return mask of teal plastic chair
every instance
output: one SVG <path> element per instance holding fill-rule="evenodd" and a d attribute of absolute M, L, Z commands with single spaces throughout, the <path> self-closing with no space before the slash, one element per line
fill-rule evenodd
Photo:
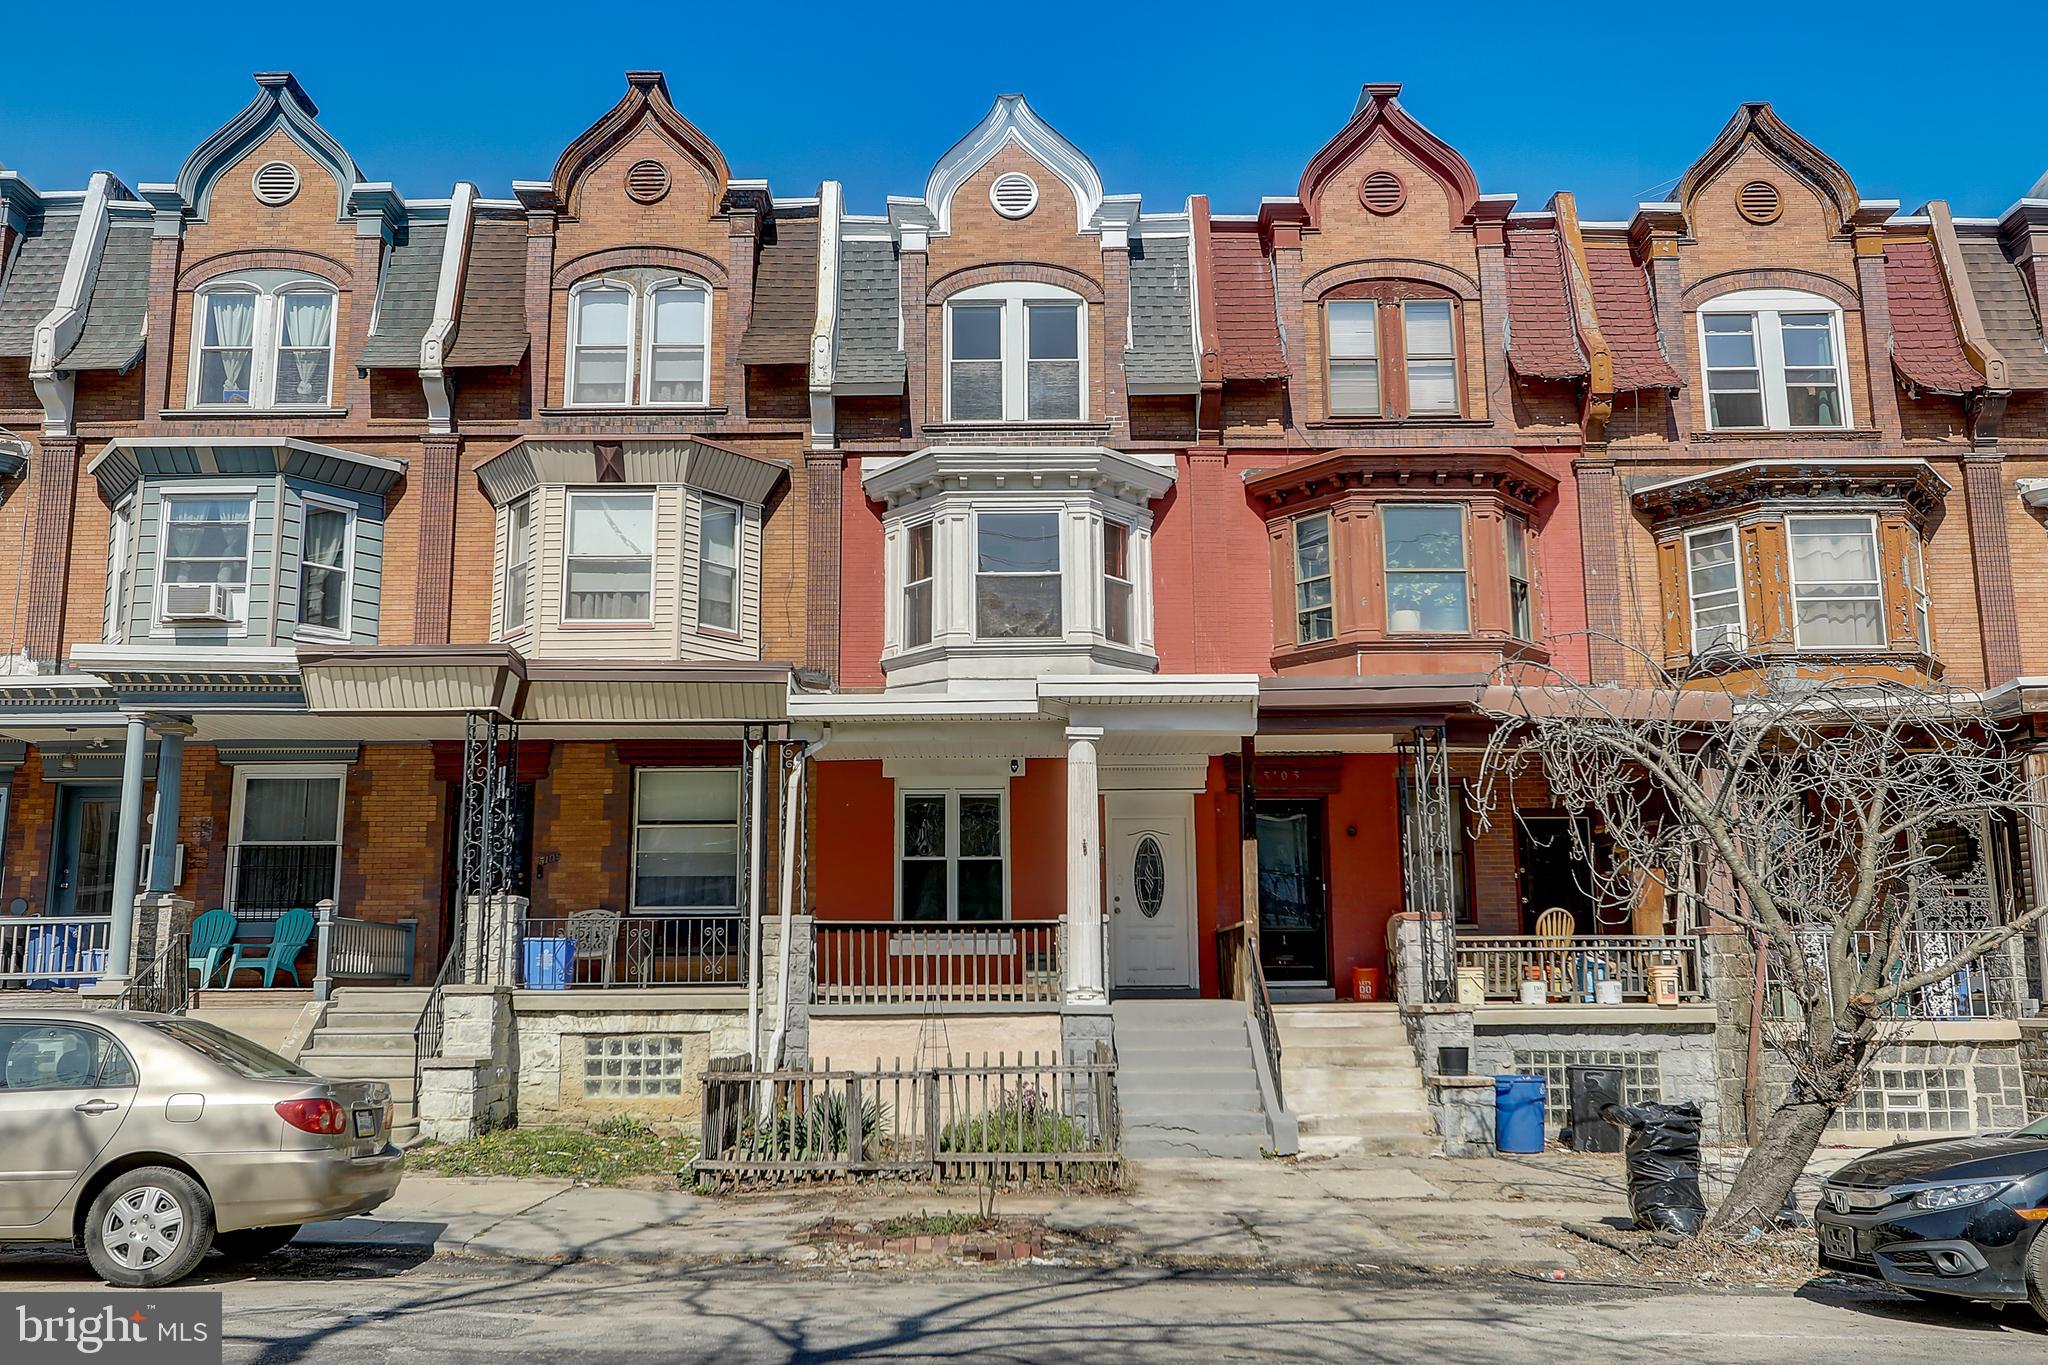
<path fill-rule="evenodd" d="M 192 923 L 188 949 L 188 970 L 199 972 L 198 984 L 201 989 L 209 987 L 220 968 L 238 925 L 236 917 L 224 908 L 213 908 L 200 916 Z"/>
<path fill-rule="evenodd" d="M 315 918 L 312 912 L 303 908 L 295 908 L 287 911 L 274 922 L 273 937 L 268 945 L 236 945 L 226 969 L 224 985 L 232 985 L 234 974 L 244 968 L 262 971 L 262 987 L 267 988 L 273 985 L 275 976 L 281 972 L 290 976 L 295 986 L 303 984 L 296 974 L 296 958 L 314 932 Z"/>

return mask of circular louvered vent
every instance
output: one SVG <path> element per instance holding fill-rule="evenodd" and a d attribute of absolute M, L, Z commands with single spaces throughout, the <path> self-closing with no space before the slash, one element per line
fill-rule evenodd
<path fill-rule="evenodd" d="M 645 159 L 632 164 L 627 173 L 626 184 L 628 195 L 637 202 L 651 204 L 664 198 L 670 187 L 670 177 L 667 167 L 657 160 Z"/>
<path fill-rule="evenodd" d="M 1742 215 L 1751 222 L 1765 224 L 1775 221 L 1781 213 L 1781 198 L 1778 190 L 1772 183 L 1761 181 L 1752 181 L 1742 187 L 1738 196 L 1738 207 Z"/>
<path fill-rule="evenodd" d="M 1360 186 L 1360 198 L 1365 207 L 1374 214 L 1387 215 L 1397 212 L 1405 201 L 1405 187 L 1399 177 L 1389 171 L 1379 170 L 1368 173 Z"/>
<path fill-rule="evenodd" d="M 1035 182 L 1028 176 L 1018 171 L 999 175 L 990 187 L 990 200 L 997 212 L 1006 218 L 1020 219 L 1031 213 L 1038 202 L 1039 192 Z"/>
<path fill-rule="evenodd" d="M 271 161 L 258 168 L 252 178 L 253 191 L 257 199 L 266 205 L 277 206 L 287 203 L 295 197 L 300 187 L 300 177 L 297 168 L 285 161 Z"/>

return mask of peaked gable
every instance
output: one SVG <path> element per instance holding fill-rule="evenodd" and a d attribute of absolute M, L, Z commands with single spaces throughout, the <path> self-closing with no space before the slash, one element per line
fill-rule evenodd
<path fill-rule="evenodd" d="M 1861 201 L 1853 182 L 1842 167 L 1789 127 L 1767 102 L 1746 102 L 1681 178 L 1674 195 L 1689 224 L 1693 207 L 1700 194 L 1752 145 L 1759 147 L 1770 159 L 1815 191 L 1827 206 L 1832 232 L 1846 235 L 1857 216 Z"/>
<path fill-rule="evenodd" d="M 1077 214 L 1076 232 L 1087 232 L 1094 226 L 1105 195 L 1100 176 L 1090 159 L 1035 112 L 1021 94 L 1002 94 L 982 121 L 938 160 L 927 181 L 923 201 L 936 222 L 935 232 L 945 234 L 951 232 L 955 194 L 1006 146 L 1014 145 L 1051 171 L 1072 193 Z"/>
<path fill-rule="evenodd" d="M 628 92 L 596 124 L 572 141 L 559 157 L 550 180 L 553 202 L 573 216 L 578 212 L 578 192 L 589 173 L 650 125 L 683 156 L 687 166 L 701 177 L 707 190 L 706 201 L 715 213 L 722 202 L 732 174 L 720 149 L 676 109 L 670 98 L 664 75 L 655 71 L 627 72 Z"/>
<path fill-rule="evenodd" d="M 201 222 L 207 218 L 213 189 L 220 176 L 280 130 L 332 176 L 337 187 L 336 220 L 349 218 L 351 195 L 363 176 L 344 147 L 317 122 L 317 108 L 290 72 L 256 73 L 258 94 L 240 113 L 196 147 L 183 164 L 171 189 L 187 213 Z"/>
<path fill-rule="evenodd" d="M 1311 158 L 1302 176 L 1297 194 L 1312 227 L 1321 227 L 1323 198 L 1337 176 L 1376 140 L 1386 139 L 1442 186 L 1449 203 L 1451 227 L 1465 224 L 1480 196 L 1477 178 L 1463 157 L 1412 117 L 1398 102 L 1399 83 L 1372 83 L 1364 86 L 1351 120 Z"/>

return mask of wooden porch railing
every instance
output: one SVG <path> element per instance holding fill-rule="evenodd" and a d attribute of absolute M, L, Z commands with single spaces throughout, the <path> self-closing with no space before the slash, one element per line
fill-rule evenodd
<path fill-rule="evenodd" d="M 1669 964 L 1677 968 L 1680 999 L 1696 1000 L 1704 997 L 1700 942 L 1698 936 L 1610 935 L 1575 937 L 1564 941 L 1533 936 L 1488 936 L 1460 934 L 1456 942 L 1456 962 L 1460 969 L 1478 968 L 1483 974 L 1485 998 L 1489 1001 L 1516 1001 L 1527 972 L 1536 971 L 1554 1000 L 1593 1002 L 1599 980 L 1619 982 L 1624 1001 L 1648 1000 L 1650 967 Z"/>
<path fill-rule="evenodd" d="M 908 922 L 820 921 L 814 924 L 814 1004 L 826 1006 L 898 1006 L 986 1004 L 1058 1007 L 1063 997 L 1063 925 L 1062 921 Z"/>
<path fill-rule="evenodd" d="M 0 916 L 0 989 L 25 988 L 72 988 L 97 979 L 108 970 L 107 955 L 112 919 L 110 915 L 85 916 Z"/>

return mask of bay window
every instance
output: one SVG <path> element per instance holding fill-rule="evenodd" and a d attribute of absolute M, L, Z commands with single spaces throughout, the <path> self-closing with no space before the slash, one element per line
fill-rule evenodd
<path fill-rule="evenodd" d="M 642 768 L 636 774 L 633 850 L 632 909 L 636 911 L 737 911 L 739 903 L 741 785 L 739 769 L 730 767 Z"/>
<path fill-rule="evenodd" d="M 1509 632 L 1519 640 L 1532 640 L 1536 639 L 1528 523 L 1522 517 L 1510 515 L 1504 521 L 1507 546 L 1507 570 L 1509 593 Z"/>
<path fill-rule="evenodd" d="M 1309 643 L 1330 639 L 1334 634 L 1331 559 L 1330 552 L 1330 518 L 1326 513 L 1297 518 L 1293 523 L 1296 629 L 1297 643 Z"/>
<path fill-rule="evenodd" d="M 1113 643 L 1128 645 L 1133 641 L 1132 621 L 1135 585 L 1130 560 L 1129 528 L 1120 522 L 1106 519 L 1103 525 L 1103 549 L 1104 635 Z"/>
<path fill-rule="evenodd" d="M 933 523 L 926 521 L 909 527 L 906 533 L 906 559 L 903 596 L 903 639 L 905 648 L 915 648 L 930 644 L 933 637 L 934 600 Z"/>
<path fill-rule="evenodd" d="M 503 628 L 506 635 L 525 629 L 528 622 L 530 587 L 532 513 L 532 497 L 523 497 L 513 503 L 507 513 L 506 571 L 503 604 Z"/>
<path fill-rule="evenodd" d="M 1872 517 L 1788 517 L 1787 540 L 1790 563 L 1796 645 L 1803 649 L 1883 648 L 1885 641 L 1882 583 L 1880 578 L 1876 526 Z"/>
<path fill-rule="evenodd" d="M 1764 289 L 1734 292 L 1711 300 L 1699 310 L 1699 331 L 1709 427 L 1718 430 L 1781 430 L 1840 429 L 1850 425 L 1842 366 L 1844 347 L 1841 310 L 1823 297 L 1792 290 Z"/>
<path fill-rule="evenodd" d="M 1006 918 L 1004 796 L 996 791 L 905 791 L 900 794 L 897 826 L 902 838 L 898 863 L 898 915 L 904 921 L 992 921 Z"/>
<path fill-rule="evenodd" d="M 206 287 L 196 295 L 189 401 L 195 407 L 326 408 L 331 402 L 336 296 L 326 283 L 301 279 L 266 287 L 250 280 L 236 280 Z"/>
<path fill-rule="evenodd" d="M 652 620 L 654 496 L 651 491 L 605 493 L 577 490 L 569 493 L 562 618 L 568 622 L 646 622 Z"/>
<path fill-rule="evenodd" d="M 1691 607 L 1690 634 L 1694 654 L 1705 654 L 1717 649 L 1743 649 L 1745 641 L 1745 612 L 1735 527 L 1721 526 L 1689 532 L 1685 538 L 1686 568 Z"/>
<path fill-rule="evenodd" d="M 177 494 L 163 497 L 161 514 L 163 523 L 160 582 L 156 618 L 166 623 L 197 620 L 244 621 L 247 615 L 253 499 L 247 496 L 225 497 Z"/>
<path fill-rule="evenodd" d="M 236 767 L 229 853 L 228 906 L 239 912 L 279 912 L 296 908 L 313 909 L 321 899 L 338 898 L 345 768 L 337 766 Z"/>
<path fill-rule="evenodd" d="M 738 506 L 706 497 L 702 508 L 698 549 L 698 595 L 697 620 L 700 627 L 730 632 L 739 630 L 739 545 L 741 514 Z"/>
<path fill-rule="evenodd" d="M 1051 639 L 1063 635 L 1059 518 L 1054 512 L 980 512 L 975 519 L 976 555 L 975 594 L 975 633 L 981 639 Z"/>
<path fill-rule="evenodd" d="M 689 278 L 653 277 L 641 270 L 579 284 L 571 295 L 567 402 L 572 406 L 701 406 L 708 401 L 708 347 L 711 298 L 708 286 Z"/>
<path fill-rule="evenodd" d="M 1382 518 L 1383 548 L 1389 632 L 1464 633 L 1470 628 L 1463 508 L 1456 505 L 1396 504 L 1384 507 Z"/>
<path fill-rule="evenodd" d="M 351 614 L 351 567 L 353 510 L 341 504 L 308 500 L 303 511 L 299 573 L 299 623 L 310 631 L 344 637 L 349 633 Z"/>
<path fill-rule="evenodd" d="M 946 308 L 946 416 L 948 421 L 1076 421 L 1086 416 L 1084 369 L 1085 316 L 1082 302 L 1070 292 L 1052 286 L 1020 283 L 983 286 L 961 292 Z"/>

